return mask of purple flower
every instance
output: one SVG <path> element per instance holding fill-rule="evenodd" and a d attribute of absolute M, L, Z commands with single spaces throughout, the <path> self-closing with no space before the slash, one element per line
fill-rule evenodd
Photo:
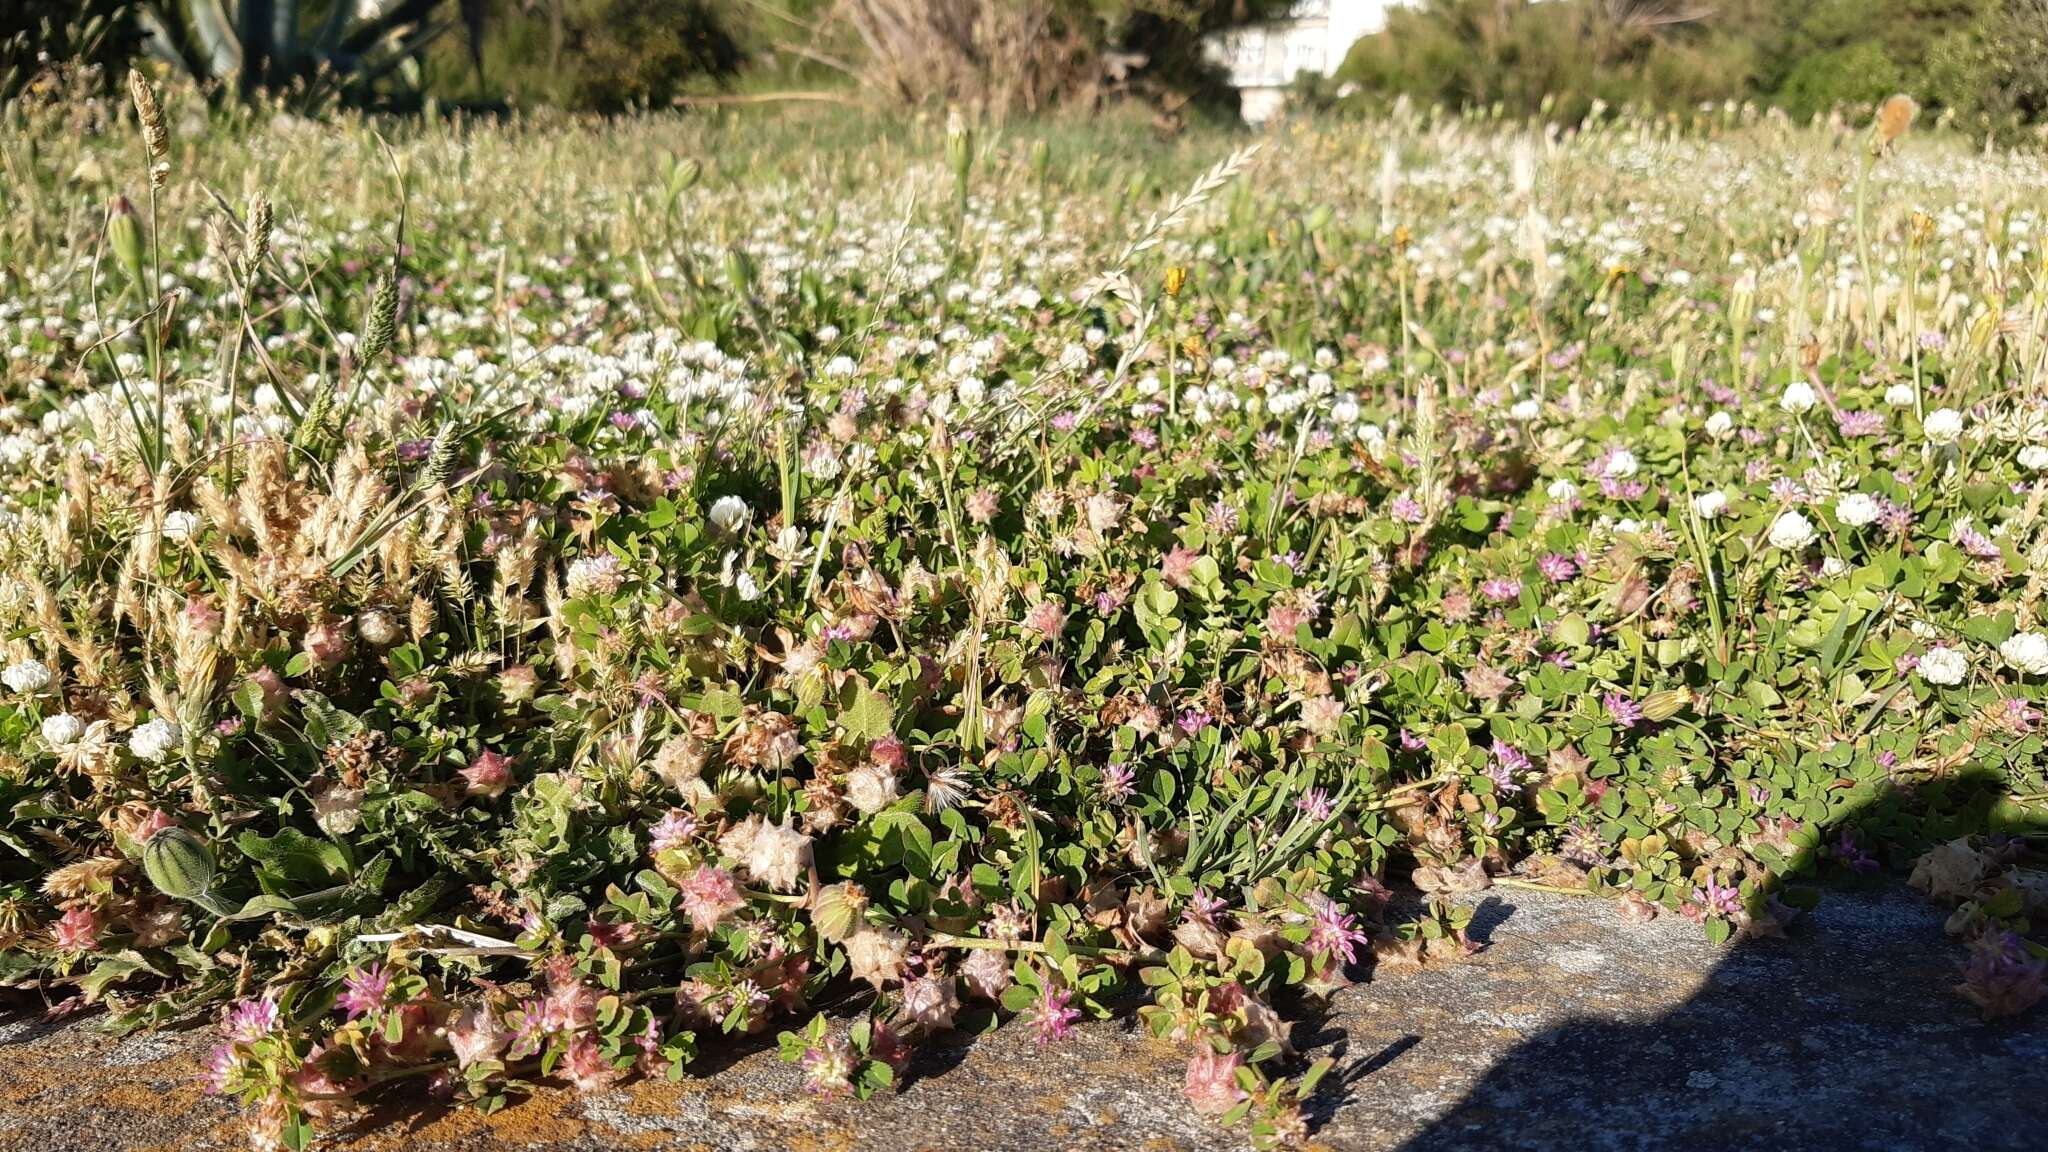
<path fill-rule="evenodd" d="M 1533 770 L 1533 764 L 1523 752 L 1511 744 L 1499 743 L 1492 747 L 1492 760 L 1487 770 L 1487 775 L 1493 782 L 1498 793 L 1511 796 L 1519 793 L 1522 789 L 1517 777 Z"/>
<path fill-rule="evenodd" d="M 1105 798 L 1113 802 L 1127 799 L 1134 794 L 1134 770 L 1126 765 L 1112 762 L 1103 769 L 1100 788 Z"/>
<path fill-rule="evenodd" d="M 1341 956 L 1346 965 L 1357 963 L 1357 945 L 1368 942 L 1369 937 L 1357 927 L 1355 918 L 1334 901 L 1321 894 L 1313 894 L 1309 900 L 1313 913 L 1307 944 L 1312 952 L 1324 956 Z"/>
<path fill-rule="evenodd" d="M 1730 918 L 1737 916 L 1742 910 L 1738 891 L 1735 887 L 1721 884 L 1711 876 L 1707 880 L 1705 886 L 1695 890 L 1694 899 L 1705 913 Z"/>
<path fill-rule="evenodd" d="M 1178 726 L 1189 736 L 1194 736 L 1212 723 L 1214 719 L 1207 713 L 1199 709 L 1190 708 L 1182 712 L 1177 720 Z"/>
<path fill-rule="evenodd" d="M 223 1032 L 231 1043 L 252 1043 L 275 1030 L 279 1021 L 279 1005 L 273 997 L 267 994 L 261 998 L 241 1000 L 230 1009 L 223 1024 Z"/>
<path fill-rule="evenodd" d="M 650 851 L 659 852 L 694 839 L 698 828 L 698 822 L 690 813 L 678 809 L 667 812 L 651 831 Z"/>
<path fill-rule="evenodd" d="M 1972 945 L 1968 959 L 1962 967 L 1964 981 L 1957 990 L 1981 1008 L 1986 1018 L 2015 1015 L 2041 1000 L 2048 987 L 2043 980 L 2048 974 L 2048 962 L 2030 953 L 2024 941 L 2010 931 L 1995 931 L 1982 936 Z"/>
<path fill-rule="evenodd" d="M 1870 874 L 1876 872 L 1880 866 L 1878 860 L 1861 849 L 1856 843 L 1852 831 L 1844 828 L 1839 834 L 1833 849 L 1834 855 L 1852 870 L 1860 874 Z"/>
<path fill-rule="evenodd" d="M 1881 502 L 1881 509 L 1878 522 L 1887 533 L 1895 537 L 1903 537 L 1909 534 L 1914 522 L 1914 514 L 1909 506 L 1887 500 Z"/>
<path fill-rule="evenodd" d="M 1844 438 L 1866 438 L 1881 434 L 1885 424 L 1885 418 L 1881 412 L 1869 411 L 1838 412 L 1836 419 L 1838 430 Z"/>
<path fill-rule="evenodd" d="M 1494 578 L 1484 582 L 1480 589 L 1482 596 L 1494 603 L 1506 603 L 1519 599 L 1522 592 L 1522 583 L 1518 580 L 1503 578 Z"/>
<path fill-rule="evenodd" d="M 1566 859 L 1587 867 L 1597 867 L 1606 864 L 1609 846 L 1596 827 L 1585 821 L 1578 821 L 1570 825 L 1561 843 L 1561 855 Z"/>
<path fill-rule="evenodd" d="M 1797 504 L 1805 502 L 1807 498 L 1807 489 L 1796 480 L 1788 476 L 1782 476 L 1772 482 L 1770 490 L 1773 499 L 1782 504 Z"/>
<path fill-rule="evenodd" d="M 537 998 L 530 998 L 522 1002 L 520 1009 L 511 1015 L 518 1021 L 507 1051 L 508 1058 L 514 1060 L 523 1059 L 539 1051 L 546 1039 L 547 1032 L 545 1004 Z"/>
<path fill-rule="evenodd" d="M 1192 894 L 1184 916 L 1187 921 L 1210 927 L 1216 927 L 1216 917 L 1226 909 L 1228 903 L 1220 898 L 1212 896 L 1201 888 L 1196 888 Z"/>
<path fill-rule="evenodd" d="M 391 983 L 390 975 L 383 965 L 373 963 L 367 967 L 351 971 L 346 977 L 343 992 L 336 997 L 335 1005 L 345 1010 L 350 1021 L 377 1012 L 385 1006 Z"/>
<path fill-rule="evenodd" d="M 1610 692 L 1604 695 L 1603 702 L 1605 709 L 1614 722 L 1624 728 L 1632 728 L 1643 719 L 1642 707 L 1622 693 Z"/>
<path fill-rule="evenodd" d="M 1561 583 L 1571 580 L 1577 573 L 1577 568 L 1572 559 L 1560 553 L 1547 553 L 1537 561 L 1538 570 L 1545 578 L 1554 583 Z"/>
<path fill-rule="evenodd" d="M 1297 800 L 1295 807 L 1310 816 L 1312 820 L 1320 822 L 1329 820 L 1334 812 L 1334 806 L 1331 798 L 1326 789 L 1319 787 L 1313 787 Z"/>
<path fill-rule="evenodd" d="M 801 1065 L 806 1075 L 805 1088 L 815 1094 L 827 1098 L 852 1094 L 852 1077 L 857 1067 L 857 1061 L 851 1045 L 843 1038 L 831 1037 L 822 1041 L 819 1045 L 807 1048 L 801 1056 Z"/>
<path fill-rule="evenodd" d="M 1407 728 L 1402 728 L 1398 733 L 1401 750 L 1411 753 L 1421 751 L 1427 746 L 1425 741 L 1412 733 Z"/>
<path fill-rule="evenodd" d="M 1955 542 L 1973 557 L 1984 559 L 1999 559 L 2002 553 L 1996 542 L 1986 535 L 1967 525 L 1957 525 L 1953 533 Z"/>
<path fill-rule="evenodd" d="M 1039 1046 L 1066 1039 L 1073 1034 L 1073 1026 L 1081 1017 L 1081 1012 L 1071 1006 L 1071 993 L 1063 988 L 1056 988 L 1048 984 L 1042 988 L 1038 999 L 1032 1008 L 1028 1021 L 1038 1034 Z"/>
<path fill-rule="evenodd" d="M 1404 493 L 1395 497 L 1389 506 L 1389 514 L 1397 521 L 1413 524 L 1422 522 L 1424 515 L 1424 509 L 1411 495 Z"/>
<path fill-rule="evenodd" d="M 216 1095 L 228 1093 L 239 1077 L 243 1064 L 241 1055 L 232 1043 L 222 1042 L 213 1048 L 208 1056 L 204 1091 Z"/>

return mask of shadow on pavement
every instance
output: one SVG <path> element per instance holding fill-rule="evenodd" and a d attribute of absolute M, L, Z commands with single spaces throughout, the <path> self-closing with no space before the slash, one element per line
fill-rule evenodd
<path fill-rule="evenodd" d="M 1992 815 L 1993 781 L 1981 776 L 1879 791 L 1832 822 L 1816 860 L 1809 854 L 1792 873 L 1795 883 L 1822 879 L 1830 890 L 1782 935 L 1733 944 L 1692 999 L 1645 1022 L 1576 1015 L 1523 1041 L 1490 1068 L 1463 1098 L 1401 1146 L 1414 1152 L 1469 1148 L 1591 1152 L 1661 1149 L 2048 1149 L 2048 1007 L 2007 1021 L 1982 1022 L 1974 1006 L 1953 992 L 1963 948 L 1936 940 L 1949 909 L 1927 901 L 1873 896 L 1886 883 L 1854 877 L 1837 846 L 1846 830 L 1854 843 L 1935 842 L 1986 829 Z M 2009 834 L 2041 830 L 2007 825 Z"/>

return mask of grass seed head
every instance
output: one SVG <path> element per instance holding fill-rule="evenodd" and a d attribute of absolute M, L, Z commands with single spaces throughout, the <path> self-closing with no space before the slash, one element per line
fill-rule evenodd
<path fill-rule="evenodd" d="M 168 176 L 168 133 L 162 109 L 152 87 L 140 71 L 131 69 L 128 76 L 129 89 L 139 120 L 150 165 L 150 180 L 153 188 L 163 188 Z"/>

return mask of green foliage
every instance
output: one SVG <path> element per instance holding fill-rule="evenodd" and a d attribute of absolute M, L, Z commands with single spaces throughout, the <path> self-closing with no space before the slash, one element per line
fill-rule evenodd
<path fill-rule="evenodd" d="M 2038 195 L 2038 161 L 1904 135 L 1875 150 L 1781 123 L 1689 137 L 1629 110 L 1553 141 L 1444 116 L 1297 129 L 1257 156 L 1218 134 L 1164 142 L 1107 117 L 1086 126 L 857 120 L 841 115 L 438 118 L 225 116 L 205 138 L 77 133 L 71 108 L 31 101 L 0 156 L 19 178 L 0 213 L 0 275 L 15 300 L 0 451 L 0 633 L 0 969 L 15 986 L 108 999 L 131 1027 L 226 1015 L 215 1086 L 303 1143 L 302 1085 L 353 1095 L 424 1074 L 485 1110 L 549 1076 L 595 1091 L 631 1069 L 673 1075 L 701 1038 L 777 1034 L 815 1092 L 855 1096 L 891 1089 L 910 1046 L 1011 1013 L 1049 1045 L 1142 987 L 1147 1030 L 1196 1045 L 1190 1085 L 1259 1143 L 1298 1133 L 1318 1067 L 1289 1059 L 1280 1007 L 1342 987 L 1366 958 L 1451 963 L 1471 948 L 1469 893 L 1491 882 L 1588 890 L 1694 917 L 1712 940 L 1776 930 L 1787 880 L 1822 856 L 1856 869 L 1976 830 L 2037 831 L 2048 818 L 2048 637 L 2037 578 L 2048 564 L 2048 311 L 2035 296 L 2041 257 L 1998 242 Z M 2013 841 L 1948 847 L 1923 878 L 1980 941 L 2020 923 Z M 1996 955 L 1970 983 L 1987 1013 L 2023 1008 Z M 164 85 L 162 120 L 205 124 L 202 92 Z M 1418 918 L 1385 901 L 1403 876 L 1433 897 Z M 176 303 L 153 348 L 123 330 Z M 78 203 L 143 200 L 80 228 Z M 234 206 L 216 189 L 260 189 L 272 208 Z"/>
<path fill-rule="evenodd" d="M 121 67 L 138 50 L 141 35 L 133 20 L 134 7 L 130 0 L 16 0 L 0 7 L 0 101 L 11 99 L 54 65 L 63 64 L 97 69 L 99 83 L 120 79 Z"/>
<path fill-rule="evenodd" d="M 483 31 L 483 7 L 474 0 L 395 0 L 374 9 L 345 0 L 141 0 L 132 16 L 136 26 L 148 34 L 148 54 L 200 82 L 229 87 L 246 97 L 260 90 L 289 91 L 301 107 L 318 107 L 340 102 L 360 104 L 405 99 L 419 88 L 419 58 L 432 43 L 459 25 L 466 25 L 473 39 Z"/>
<path fill-rule="evenodd" d="M 701 0 L 491 0 L 482 34 L 460 44 L 450 40 L 437 44 L 427 58 L 424 87 L 441 100 L 483 104 L 505 103 L 517 107 L 555 106 L 614 114 L 632 107 L 665 106 L 694 80 L 730 78 L 745 60 L 745 52 L 728 14 Z"/>
<path fill-rule="evenodd" d="M 1929 51 L 1929 65 L 1937 97 L 1987 128 L 2048 120 L 2048 0 L 2008 0 L 1986 8 L 1975 22 L 1946 32 Z"/>
<path fill-rule="evenodd" d="M 593 0 L 586 13 L 573 23 L 571 40 L 578 75 L 572 91 L 572 106 L 599 111 L 619 111 L 634 105 L 663 105 L 679 91 L 684 81 L 695 75 L 723 76 L 734 72 L 740 60 L 736 43 L 717 23 L 709 6 L 699 0 Z"/>
<path fill-rule="evenodd" d="M 1756 46 L 1737 32 L 1739 14 L 1757 6 L 1752 2 L 1727 5 L 1714 21 L 1695 17 L 1692 9 L 1654 3 L 1615 4 L 1573 0 L 1537 4 L 1491 0 L 1430 0 L 1422 7 L 1391 11 L 1387 30 L 1356 45 L 1339 74 L 1372 92 L 1403 93 L 1420 100 L 1454 106 L 1503 104 L 1516 110 L 1534 110 L 1550 96 L 1558 99 L 1562 114 L 1577 116 L 1595 98 L 1609 104 L 1636 103 L 1681 107 L 1720 98 L 1749 84 L 1758 64 Z"/>
<path fill-rule="evenodd" d="M 1823 0 L 1787 6 L 1749 0 L 1699 7 L 1651 0 L 1617 3 L 1604 0 L 1430 0 L 1418 8 L 1392 11 L 1386 31 L 1358 43 L 1340 73 L 1369 92 L 1455 106 L 1501 105 L 1518 112 L 1533 111 L 1552 99 L 1562 115 L 1577 115 L 1591 100 L 1674 109 L 1733 99 L 1772 103 L 1801 118 L 1843 107 L 1864 109 L 1901 90 L 1984 127 L 2036 121 L 2048 113 L 2048 0 Z"/>
<path fill-rule="evenodd" d="M 1874 40 L 1861 40 L 1801 57 L 1776 92 L 1776 102 L 1794 114 L 1808 114 L 1840 105 L 1871 105 L 1902 89 L 1907 80 L 1902 69 L 1893 61 L 1882 44 Z"/>

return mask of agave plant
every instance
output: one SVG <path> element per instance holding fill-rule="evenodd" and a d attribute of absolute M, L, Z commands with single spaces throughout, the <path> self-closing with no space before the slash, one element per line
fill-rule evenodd
<path fill-rule="evenodd" d="M 311 99 L 364 99 L 396 73 L 418 86 L 419 60 L 430 45 L 460 24 L 468 28 L 474 62 L 487 6 L 479 0 L 146 0 L 136 10 L 150 53 L 198 79 L 231 83 L 244 95 L 260 89 L 286 89 L 298 84 Z"/>

